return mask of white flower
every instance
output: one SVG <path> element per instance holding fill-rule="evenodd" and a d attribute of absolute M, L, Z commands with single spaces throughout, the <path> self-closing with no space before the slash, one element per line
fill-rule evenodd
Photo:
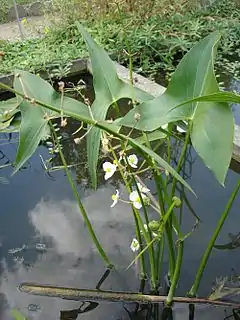
<path fill-rule="evenodd" d="M 141 183 L 137 183 L 137 186 L 140 192 L 142 193 L 146 193 L 150 192 L 150 190 L 142 185 Z"/>
<path fill-rule="evenodd" d="M 105 173 L 104 179 L 107 180 L 111 177 L 112 177 L 116 170 L 116 167 L 118 167 L 114 164 L 110 162 L 104 162 L 103 165 L 103 169 Z"/>
<path fill-rule="evenodd" d="M 119 190 L 116 190 L 116 194 L 113 194 L 112 197 L 113 202 L 111 206 L 112 209 L 117 203 L 119 199 Z"/>
<path fill-rule="evenodd" d="M 132 202 L 134 207 L 137 209 L 141 209 L 142 207 L 141 199 L 137 191 L 132 191 L 129 196 L 130 201 Z M 141 193 L 141 196 L 144 203 L 147 203 L 149 199 L 148 198 L 145 194 Z"/>
<path fill-rule="evenodd" d="M 135 238 L 133 238 L 133 239 L 130 246 L 131 250 L 134 252 L 138 251 L 140 248 L 140 246 L 138 240 Z"/>
<path fill-rule="evenodd" d="M 137 156 L 134 154 L 130 155 L 128 157 L 128 162 L 131 167 L 136 168 L 137 168 L 138 160 Z"/>

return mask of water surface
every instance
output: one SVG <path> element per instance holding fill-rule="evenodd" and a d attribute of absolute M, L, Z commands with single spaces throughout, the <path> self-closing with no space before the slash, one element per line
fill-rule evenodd
<path fill-rule="evenodd" d="M 80 303 L 51 298 L 32 296 L 20 292 L 15 288 L 22 282 L 28 282 L 94 289 L 105 269 L 104 265 L 91 241 L 63 171 L 54 171 L 50 175 L 44 172 L 40 156 L 47 160 L 50 156 L 46 146 L 40 146 L 25 168 L 13 176 L 11 167 L 0 170 L 0 176 L 7 178 L 9 183 L 0 184 L 1 200 L 0 230 L 1 250 L 1 291 L 5 296 L 10 307 L 15 307 L 31 319 L 60 319 L 60 311 L 80 308 Z M 66 129 L 62 136 L 68 161 L 72 163 L 81 163 L 73 171 L 79 192 L 98 236 L 108 255 L 117 268 L 104 283 L 103 288 L 109 290 L 138 291 L 138 264 L 126 271 L 128 265 L 134 257 L 130 249 L 131 238 L 135 236 L 133 218 L 128 204 L 120 203 L 114 208 L 109 208 L 112 202 L 111 197 L 117 186 L 124 198 L 125 192 L 124 187 L 117 177 L 105 183 L 103 179 L 103 174 L 99 172 L 99 188 L 96 192 L 90 188 L 86 174 L 84 143 L 76 145 Z M 216 225 L 218 219 L 239 177 L 237 173 L 229 170 L 225 188 L 219 185 L 212 174 L 204 166 L 193 150 L 190 150 L 185 172 L 185 177 L 196 192 L 198 199 L 187 193 L 188 198 L 202 222 L 196 232 L 186 240 L 184 267 L 178 289 L 178 295 L 184 295 L 191 286 L 201 256 Z M 237 249 L 229 251 L 214 251 L 204 276 L 200 291 L 200 295 L 207 295 L 211 290 L 212 284 L 216 277 L 232 275 L 234 269 L 239 274 L 240 257 Z M 101 303 L 95 310 L 78 315 L 88 319 L 131 319 L 121 303 Z M 217 243 L 225 243 L 229 241 L 228 232 L 235 234 L 240 231 L 240 217 L 239 213 L 240 197 L 238 196 L 232 208 L 230 216 L 225 225 Z M 0 164 L 13 162 L 16 152 L 16 135 L 12 136 L 10 143 L 6 143 L 9 137 L 1 134 L 0 140 L 2 156 Z M 197 308 L 197 319 L 223 319 L 226 315 L 223 308 L 201 307 Z M 176 305 L 174 319 L 182 320 L 188 318 L 188 306 Z M 184 214 L 184 229 L 187 233 L 196 221 L 185 207 Z M 145 309 L 132 319 L 149 319 Z M 39 253 L 35 245 L 40 243 L 44 244 L 47 250 Z M 145 178 L 148 188 L 153 188 L 153 180 Z M 128 304 L 126 309 L 133 310 L 135 305 Z M 59 164 L 57 157 L 53 165 Z"/>

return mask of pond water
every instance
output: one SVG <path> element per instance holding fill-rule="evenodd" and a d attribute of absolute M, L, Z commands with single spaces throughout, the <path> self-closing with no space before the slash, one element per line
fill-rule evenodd
<path fill-rule="evenodd" d="M 0 176 L 9 181 L 1 180 L 0 184 L 1 202 L 0 229 L 1 251 L 1 291 L 10 307 L 17 308 L 30 319 L 75 319 L 79 316 L 75 311 L 75 317 L 66 312 L 59 312 L 79 309 L 80 303 L 53 298 L 32 296 L 19 292 L 16 288 L 23 281 L 83 288 L 94 288 L 104 272 L 104 265 L 91 242 L 63 171 L 55 171 L 50 174 L 44 173 L 40 156 L 44 159 L 49 159 L 48 147 L 40 146 L 25 168 L 11 177 L 12 168 L 8 167 L 0 171 Z M 129 245 L 134 234 L 133 220 L 130 209 L 127 204 L 121 203 L 111 209 L 111 196 L 115 191 L 116 186 L 124 193 L 122 183 L 116 179 L 104 184 L 101 173 L 99 190 L 95 191 L 91 190 L 85 175 L 86 169 L 84 165 L 85 158 L 84 145 L 75 145 L 71 136 L 66 131 L 63 135 L 63 144 L 66 149 L 66 156 L 71 163 L 82 163 L 73 172 L 80 193 L 100 240 L 117 269 L 110 274 L 103 286 L 106 290 L 137 291 L 139 286 L 137 275 L 138 269 L 137 265 L 126 271 L 128 265 L 134 257 Z M 197 230 L 186 242 L 184 267 L 178 290 L 178 295 L 185 294 L 191 285 L 201 256 L 207 244 L 211 234 L 239 176 L 230 169 L 226 181 L 226 188 L 221 187 L 190 148 L 185 177 L 198 195 L 197 199 L 188 193 L 187 196 L 196 213 L 201 217 L 202 222 Z M 238 275 L 240 262 L 240 256 L 237 249 L 226 251 L 214 250 L 200 289 L 200 295 L 207 295 L 211 290 L 212 284 L 216 277 L 232 275 L 234 269 Z M 125 309 L 134 310 L 134 304 L 100 303 L 95 310 L 78 314 L 85 319 L 161 319 L 157 317 L 148 318 L 145 310 L 131 317 Z M 238 197 L 233 207 L 229 218 L 224 227 L 218 242 L 223 243 L 229 242 L 228 233 L 239 233 L 240 218 L 239 213 L 240 197 Z M 9 136 L 0 134 L 1 164 L 14 162 L 17 146 L 16 141 L 17 136 L 13 135 L 8 143 Z M 198 306 L 195 319 L 222 319 L 231 314 L 230 310 L 226 311 L 222 308 L 215 308 L 207 306 Z M 188 319 L 188 306 L 175 304 L 174 319 Z M 186 207 L 183 213 L 187 221 L 184 226 L 186 231 L 193 227 L 194 220 Z M 146 184 L 151 188 L 153 184 L 151 179 L 145 179 Z M 40 242 L 44 250 L 37 246 Z M 55 165 L 59 164 L 56 157 Z"/>

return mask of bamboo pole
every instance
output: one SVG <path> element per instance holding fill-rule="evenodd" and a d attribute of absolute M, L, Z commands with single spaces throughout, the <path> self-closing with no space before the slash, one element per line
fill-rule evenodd
<path fill-rule="evenodd" d="M 92 290 L 73 288 L 68 288 L 56 286 L 45 285 L 41 285 L 30 283 L 23 283 L 17 288 L 22 292 L 35 295 L 45 296 L 59 298 L 63 299 L 76 301 L 87 300 L 95 300 L 115 302 L 136 302 L 144 304 L 151 303 L 155 304 L 158 303 L 165 303 L 167 296 L 162 296 L 148 295 L 139 293 L 123 292 L 116 292 L 108 291 Z M 240 304 L 223 301 L 215 301 L 203 298 L 174 297 L 172 302 L 182 303 L 211 304 L 209 305 L 232 307 L 239 308 Z"/>
<path fill-rule="evenodd" d="M 24 35 L 21 23 L 19 17 L 17 6 L 16 0 L 13 0 L 13 2 L 15 13 L 17 20 L 19 31 L 21 39 L 24 40 Z"/>

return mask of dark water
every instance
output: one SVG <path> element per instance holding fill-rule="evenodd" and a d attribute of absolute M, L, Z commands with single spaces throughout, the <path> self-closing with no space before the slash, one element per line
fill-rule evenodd
<path fill-rule="evenodd" d="M 80 303 L 51 298 L 32 296 L 20 292 L 15 288 L 23 281 L 83 288 L 94 288 L 104 271 L 104 265 L 91 242 L 63 171 L 53 171 L 50 176 L 43 171 L 40 154 L 44 160 L 49 158 L 48 148 L 41 146 L 22 171 L 11 177 L 12 167 L 0 170 L 0 176 L 9 179 L 7 184 L 0 184 L 1 202 L 0 228 L 1 280 L 1 291 L 5 296 L 9 306 L 17 308 L 30 319 L 60 319 L 60 311 L 80 308 Z M 101 173 L 100 188 L 96 192 L 89 188 L 85 175 L 86 169 L 84 165 L 85 155 L 83 145 L 74 145 L 72 138 L 66 133 L 63 137 L 63 143 L 66 147 L 66 157 L 74 163 L 81 163 L 73 173 L 78 185 L 78 189 L 88 213 L 103 246 L 117 268 L 109 277 L 103 285 L 103 289 L 133 291 L 138 290 L 139 282 L 137 278 L 138 266 L 136 265 L 127 271 L 125 269 L 134 257 L 130 249 L 130 243 L 134 233 L 134 226 L 131 211 L 127 204 L 120 203 L 111 210 L 111 196 L 115 191 L 116 185 L 124 193 L 122 184 L 116 179 L 104 184 Z M 191 149 L 186 166 L 185 176 L 198 195 L 198 200 L 187 193 L 188 198 L 197 214 L 201 217 L 202 222 L 197 231 L 186 241 L 184 267 L 177 294 L 185 294 L 192 284 L 199 260 L 209 240 L 210 236 L 239 176 L 230 169 L 226 182 L 226 188 L 222 188 L 215 180 L 213 176 L 204 166 L 195 153 Z M 239 249 L 229 251 L 220 251 L 214 250 L 200 289 L 200 295 L 206 295 L 211 291 L 212 283 L 217 277 L 231 275 L 234 269 L 238 275 L 240 262 Z M 139 312 L 137 317 L 130 316 L 120 303 L 101 303 L 96 309 L 78 316 L 87 319 L 148 319 L 145 311 Z M 238 197 L 220 236 L 218 243 L 229 242 L 228 233 L 238 233 L 240 229 L 240 217 L 239 213 L 240 197 Z M 0 136 L 1 164 L 13 161 L 16 153 L 16 136 L 12 136 L 12 142 L 6 143 L 7 136 L 2 135 Z M 202 306 L 197 308 L 196 319 L 221 319 L 231 314 L 229 309 L 226 314 L 224 309 Z M 183 305 L 174 305 L 174 319 L 188 319 L 188 308 Z M 184 214 L 184 227 L 187 232 L 193 227 L 194 219 L 185 207 Z M 38 252 L 35 245 L 39 243 L 46 244 L 46 252 Z M 148 186 L 152 188 L 153 184 L 150 179 L 145 179 Z M 14 253 L 11 249 L 24 247 L 26 248 Z M 129 303 L 125 308 L 132 310 L 134 305 Z M 58 164 L 57 157 L 54 164 Z"/>

